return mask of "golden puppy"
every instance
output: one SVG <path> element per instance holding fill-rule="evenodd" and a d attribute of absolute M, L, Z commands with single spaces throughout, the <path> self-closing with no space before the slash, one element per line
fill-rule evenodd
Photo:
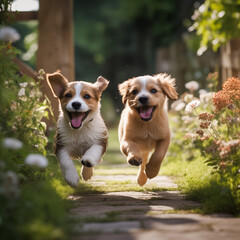
<path fill-rule="evenodd" d="M 166 97 L 172 100 L 176 100 L 178 95 L 175 89 L 175 80 L 166 74 L 157 74 L 159 75 L 151 76 L 147 75 L 134 78 L 128 80 L 119 85 L 119 91 L 122 96 L 122 100 L 125 105 L 125 107 L 121 115 L 119 126 L 119 138 L 121 151 L 127 156 L 127 160 L 129 164 L 137 166 L 141 165 L 139 171 L 137 180 L 139 185 L 142 186 L 146 183 L 147 178 L 151 179 L 159 173 L 161 163 L 167 152 L 170 141 L 170 132 L 168 120 L 167 109 L 165 105 Z"/>

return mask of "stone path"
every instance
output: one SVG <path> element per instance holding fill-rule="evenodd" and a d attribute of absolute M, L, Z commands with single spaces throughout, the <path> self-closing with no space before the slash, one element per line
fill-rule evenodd
<path fill-rule="evenodd" d="M 126 192 L 114 192 L 69 196 L 74 201 L 75 207 L 71 210 L 69 214 L 76 224 L 74 228 L 74 233 L 71 240 L 75 240 L 79 239 L 84 240 L 156 240 L 160 239 L 167 240 L 177 239 L 182 240 L 188 239 L 195 240 L 209 240 L 214 239 L 234 240 L 240 239 L 240 219 L 229 215 L 212 215 L 206 216 L 195 214 L 191 210 L 201 207 L 200 203 L 186 200 L 177 190 L 177 185 L 169 178 L 165 176 L 159 176 L 150 181 L 155 183 L 161 188 L 171 188 L 171 191 L 150 191 L 138 192 L 134 191 Z M 113 175 L 109 176 L 94 176 L 90 184 L 106 184 L 107 179 L 118 180 L 120 185 L 122 181 L 130 180 L 136 182 L 136 176 Z"/>

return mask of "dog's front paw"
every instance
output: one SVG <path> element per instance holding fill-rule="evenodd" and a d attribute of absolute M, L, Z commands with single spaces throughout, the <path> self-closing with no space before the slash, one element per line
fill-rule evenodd
<path fill-rule="evenodd" d="M 74 171 L 68 171 L 65 173 L 65 177 L 64 177 L 66 182 L 72 187 L 75 188 L 77 187 L 80 179 L 79 175 L 76 170 Z"/>
<path fill-rule="evenodd" d="M 88 160 L 83 160 L 85 159 L 81 160 L 82 165 L 89 168 L 93 167 L 92 163 Z"/>
<path fill-rule="evenodd" d="M 86 181 L 90 179 L 91 179 L 91 178 L 93 175 L 93 168 L 91 167 L 87 167 L 83 166 L 81 171 L 81 175 L 84 180 Z"/>
<path fill-rule="evenodd" d="M 127 160 L 129 164 L 134 166 L 138 166 L 142 164 L 142 159 L 138 157 L 134 156 L 132 156 L 127 159 Z"/>

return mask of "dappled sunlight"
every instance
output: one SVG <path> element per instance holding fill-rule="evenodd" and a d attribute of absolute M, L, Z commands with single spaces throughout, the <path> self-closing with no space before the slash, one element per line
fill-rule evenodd
<path fill-rule="evenodd" d="M 240 70 L 239 64 L 240 34 L 240 1 L 210 0 L 182 0 L 104 0 L 81 1 L 73 0 L 7 0 L 1 2 L 0 11 L 0 207 L 0 240 L 30 239 L 35 240 L 90 240 L 123 239 L 127 240 L 146 239 L 235 239 L 239 239 L 240 189 Z M 126 120 L 121 113 L 126 106 L 133 104 L 132 95 L 134 95 L 138 120 L 132 119 L 135 124 L 124 132 L 118 122 Z M 130 144 L 125 144 L 121 153 L 119 140 L 129 135 L 129 142 L 143 143 L 130 151 Z M 165 107 L 166 119 L 170 124 L 170 135 L 161 115 L 155 126 L 152 119 Z M 137 84 L 131 87 L 120 84 L 141 75 Z M 68 106 L 68 111 L 59 113 L 59 101 Z M 168 139 L 171 134 L 170 145 L 163 148 L 164 132 Z M 146 96 L 154 96 L 154 106 L 140 101 L 149 101 Z M 168 76 L 164 81 L 157 80 L 156 76 Z M 51 85 L 47 84 L 48 78 L 53 71 Z M 129 108 L 129 116 L 134 116 L 134 112 Z M 135 153 L 127 157 L 122 152 Z M 149 150 L 151 145 L 159 151 Z M 64 118 L 69 113 L 70 122 Z M 145 131 L 151 125 L 153 131 Z M 158 126 L 161 131 L 155 133 Z M 58 99 L 53 95 L 57 93 Z"/>

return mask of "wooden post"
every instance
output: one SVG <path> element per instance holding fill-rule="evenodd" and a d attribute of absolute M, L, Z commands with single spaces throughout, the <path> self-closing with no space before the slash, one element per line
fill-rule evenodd
<path fill-rule="evenodd" d="M 221 58 L 222 76 L 222 82 L 226 81 L 228 77 L 240 77 L 240 39 L 232 39 L 226 43 L 226 45 L 221 46 Z"/>
<path fill-rule="evenodd" d="M 39 0 L 40 5 L 39 10 L 38 16 L 39 24 L 39 47 L 37 53 L 37 70 L 42 69 L 47 73 L 52 73 L 58 70 L 70 81 L 74 81 L 74 56 L 73 33 L 73 0 Z M 58 100 L 53 97 L 50 89 L 45 80 L 42 87 L 44 92 L 50 100 L 52 104 L 54 115 L 56 121 L 58 117 Z M 53 126 L 54 118 L 49 120 L 45 120 L 48 126 Z"/>

